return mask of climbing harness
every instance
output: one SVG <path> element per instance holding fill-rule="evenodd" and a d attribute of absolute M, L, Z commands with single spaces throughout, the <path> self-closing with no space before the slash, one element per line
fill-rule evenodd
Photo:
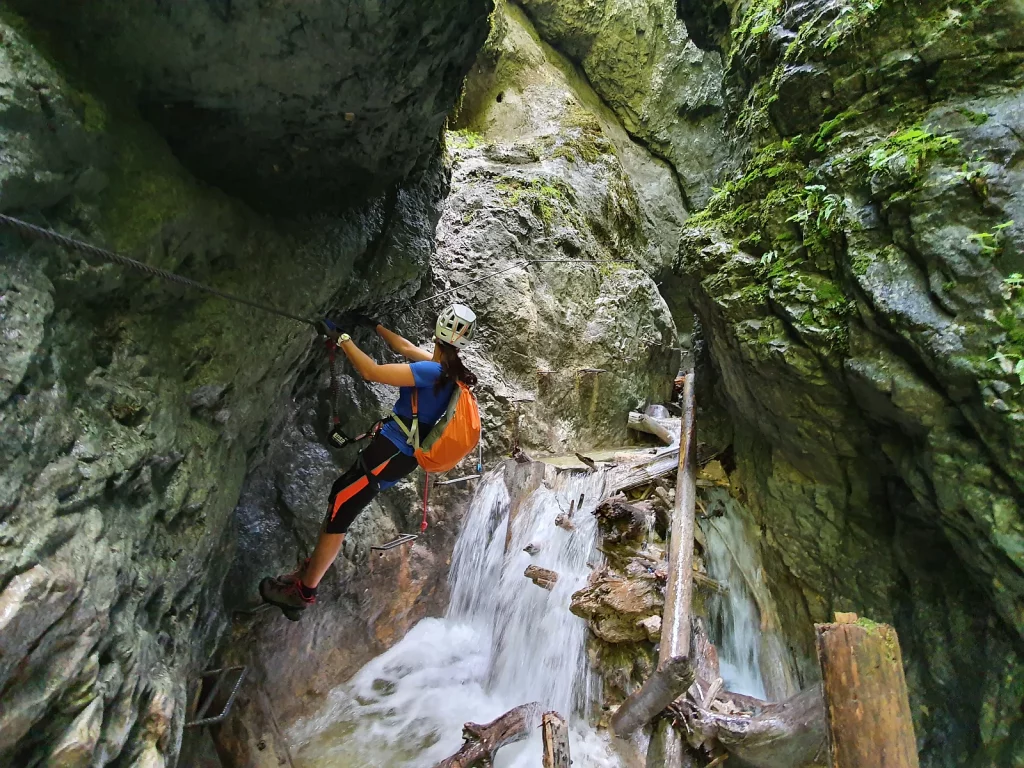
<path fill-rule="evenodd" d="M 0 224 L 7 226 L 27 237 L 50 242 L 69 249 L 74 250 L 154 276 L 169 282 L 175 283 L 266 312 L 297 321 L 319 329 L 321 323 L 291 313 L 274 306 L 264 304 L 233 294 L 223 291 L 174 273 L 60 234 L 52 230 L 36 226 L 7 215 L 0 214 Z"/>

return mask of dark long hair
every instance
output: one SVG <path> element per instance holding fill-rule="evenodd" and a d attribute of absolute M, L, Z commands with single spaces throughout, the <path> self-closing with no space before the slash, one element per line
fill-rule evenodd
<path fill-rule="evenodd" d="M 450 383 L 454 381 L 460 382 L 472 388 L 477 382 L 477 377 L 464 365 L 459 356 L 457 347 L 436 339 L 435 343 L 439 346 L 441 352 L 439 361 L 442 367 L 442 375 L 434 386 L 435 393 L 439 393 Z"/>

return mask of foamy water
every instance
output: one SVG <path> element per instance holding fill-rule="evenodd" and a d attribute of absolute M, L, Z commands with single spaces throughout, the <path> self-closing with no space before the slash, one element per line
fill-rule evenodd
<path fill-rule="evenodd" d="M 589 668 L 586 653 L 586 623 L 568 611 L 572 593 L 586 585 L 589 562 L 596 562 L 596 521 L 591 513 L 602 495 L 603 474 L 560 473 L 551 489 L 543 486 L 523 502 L 513 527 L 513 539 L 507 557 L 504 552 L 510 501 L 501 469 L 483 478 L 468 511 L 453 556 L 450 575 L 451 601 L 445 618 L 421 620 L 398 644 L 366 665 L 353 679 L 333 692 L 320 714 L 297 724 L 289 735 L 298 748 L 295 763 L 300 768 L 428 768 L 460 749 L 464 722 L 487 723 L 516 706 L 535 701 L 545 710 L 556 710 L 569 720 L 573 764 L 590 768 L 624 768 L 607 738 L 587 725 L 588 711 L 599 695 L 596 677 Z M 498 750 L 495 768 L 537 768 L 542 756 L 539 729 L 534 728 L 530 739 Z M 522 576 L 529 564 L 551 569 L 560 577 L 550 593 Z M 555 519 L 583 494 L 585 503 L 573 515 L 574 530 L 568 532 L 555 525 Z M 533 557 L 522 550 L 531 543 L 541 548 Z"/>

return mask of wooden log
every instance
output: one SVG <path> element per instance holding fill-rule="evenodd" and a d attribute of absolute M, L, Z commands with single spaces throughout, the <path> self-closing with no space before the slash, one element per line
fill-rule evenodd
<path fill-rule="evenodd" d="M 570 768 L 571 764 L 567 722 L 556 712 L 546 712 L 542 718 L 543 744 L 543 768 Z"/>
<path fill-rule="evenodd" d="M 693 669 L 687 657 L 678 657 L 660 665 L 641 687 L 627 698 L 611 718 L 610 725 L 612 732 L 618 737 L 627 737 L 652 720 L 688 689 L 694 678 Z M 661 644 L 663 648 L 666 640 L 663 629 Z"/>
<path fill-rule="evenodd" d="M 530 703 L 513 709 L 488 724 L 465 723 L 463 731 L 464 744 L 458 752 L 437 764 L 434 768 L 472 768 L 482 763 L 487 764 L 493 762 L 495 753 L 502 747 L 527 737 L 531 728 L 535 726 L 539 703 Z"/>
<path fill-rule="evenodd" d="M 549 591 L 553 589 L 559 578 L 559 574 L 551 570 L 542 568 L 538 566 L 532 565 L 526 568 L 523 575 L 533 581 L 533 583 Z"/>
<path fill-rule="evenodd" d="M 917 748 L 898 638 L 892 626 L 865 621 L 854 623 L 819 624 L 815 626 L 818 657 L 822 673 L 827 720 L 828 746 L 832 765 L 839 768 L 919 768 Z"/>
<path fill-rule="evenodd" d="M 753 713 L 727 714 L 703 710 L 695 706 L 688 707 L 685 716 L 691 744 L 698 745 L 702 743 L 721 744 L 732 754 L 755 768 L 807 768 L 824 765 L 825 743 L 825 711 L 822 698 L 822 687 L 818 685 L 783 702 L 770 704 L 723 691 L 718 696 L 719 701 L 731 702 L 757 710 Z"/>
<path fill-rule="evenodd" d="M 679 419 L 662 419 L 653 417 L 646 414 L 631 412 L 628 417 L 628 428 L 640 432 L 653 435 L 659 439 L 666 445 L 671 445 L 675 444 L 679 430 Z"/>
<path fill-rule="evenodd" d="M 690 674 L 686 687 L 693 681 L 693 666 L 689 663 L 691 630 L 691 609 L 694 578 L 693 563 L 696 488 L 695 429 L 695 379 L 692 370 L 684 378 L 675 499 L 669 543 L 668 579 L 666 587 L 662 634 L 659 650 L 659 670 L 682 659 L 687 661 Z M 649 749 L 662 758 L 665 768 L 682 768 L 686 756 L 681 736 L 675 728 L 660 727 L 654 732 Z"/>
<path fill-rule="evenodd" d="M 670 475 L 677 470 L 679 459 L 678 447 L 665 450 L 649 461 L 630 467 L 622 469 L 609 478 L 607 495 L 634 489 L 652 482 L 657 479 Z"/>
<path fill-rule="evenodd" d="M 690 618 L 693 582 L 693 559 L 696 497 L 695 480 L 694 434 L 695 426 L 694 374 L 690 372 L 685 376 L 682 405 L 683 417 L 681 421 L 680 446 L 677 474 L 675 504 L 670 535 L 668 584 L 666 588 L 663 618 L 662 640 L 659 651 L 659 667 L 677 658 L 689 656 L 691 627 Z"/>

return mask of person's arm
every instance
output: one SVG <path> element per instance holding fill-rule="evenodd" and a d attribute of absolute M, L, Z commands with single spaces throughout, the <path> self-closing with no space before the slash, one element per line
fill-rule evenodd
<path fill-rule="evenodd" d="M 398 354 L 412 361 L 430 361 L 432 358 L 432 354 L 419 348 L 400 335 L 389 330 L 382 325 L 378 324 L 375 329 L 378 334 L 383 338 L 391 349 Z"/>
<path fill-rule="evenodd" d="M 341 343 L 340 347 L 354 367 L 364 380 L 395 386 L 415 386 L 415 381 L 410 364 L 379 364 L 359 349 L 353 341 L 350 339 Z"/>

